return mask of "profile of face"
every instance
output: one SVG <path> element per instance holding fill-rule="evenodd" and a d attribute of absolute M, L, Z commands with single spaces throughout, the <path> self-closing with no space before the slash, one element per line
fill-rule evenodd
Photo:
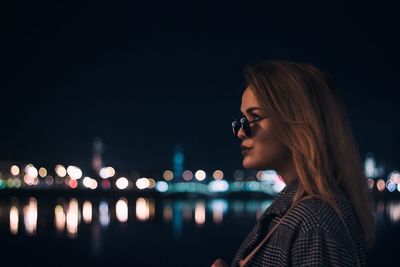
<path fill-rule="evenodd" d="M 241 144 L 243 159 L 243 167 L 247 169 L 256 169 L 261 170 L 270 169 L 278 171 L 284 167 L 290 159 L 290 154 L 289 149 L 278 140 L 274 134 L 273 124 L 271 122 L 270 117 L 258 120 L 260 118 L 268 116 L 261 106 L 257 98 L 251 89 L 248 86 L 242 94 L 241 110 L 242 114 L 247 118 L 250 123 L 251 135 L 247 137 L 242 127 L 238 133 L 238 137 L 242 140 Z M 256 120 L 255 123 L 251 121 Z"/>

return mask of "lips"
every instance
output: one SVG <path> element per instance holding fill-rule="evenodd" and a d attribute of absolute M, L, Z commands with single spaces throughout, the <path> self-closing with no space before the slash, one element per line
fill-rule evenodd
<path fill-rule="evenodd" d="M 253 148 L 243 147 L 242 145 L 242 155 L 246 155 L 251 152 L 249 151 Z"/>

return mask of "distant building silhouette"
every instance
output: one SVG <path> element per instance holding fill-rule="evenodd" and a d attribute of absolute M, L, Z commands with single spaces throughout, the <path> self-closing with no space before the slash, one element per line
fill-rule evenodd
<path fill-rule="evenodd" d="M 103 167 L 102 153 L 103 153 L 105 149 L 101 138 L 97 137 L 96 137 L 93 142 L 93 151 L 92 164 L 92 168 L 96 174 L 99 174 L 100 169 Z"/>
<path fill-rule="evenodd" d="M 173 169 L 174 177 L 179 180 L 180 179 L 182 178 L 182 175 L 184 167 L 184 161 L 183 146 L 181 145 L 176 145 L 174 150 L 173 161 Z"/>

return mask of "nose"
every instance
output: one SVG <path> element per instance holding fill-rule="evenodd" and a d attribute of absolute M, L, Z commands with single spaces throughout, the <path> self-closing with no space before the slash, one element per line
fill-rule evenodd
<path fill-rule="evenodd" d="M 243 127 L 240 127 L 240 128 L 237 135 L 239 139 L 240 139 L 244 140 L 246 137 L 247 139 L 247 137 L 243 129 Z"/>

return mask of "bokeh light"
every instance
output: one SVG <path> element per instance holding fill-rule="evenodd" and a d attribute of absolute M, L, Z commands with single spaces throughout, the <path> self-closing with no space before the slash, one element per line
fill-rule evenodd
<path fill-rule="evenodd" d="M 185 170 L 182 174 L 182 176 L 183 180 L 188 181 L 190 181 L 193 177 L 193 173 L 189 170 Z"/>
<path fill-rule="evenodd" d="M 150 185 L 150 183 L 148 179 L 146 178 L 139 178 L 136 182 L 136 184 L 137 188 L 141 190 L 149 187 Z"/>
<path fill-rule="evenodd" d="M 129 184 L 129 183 L 128 179 L 124 177 L 120 177 L 116 182 L 116 185 L 118 189 L 122 190 L 127 188 Z"/>
<path fill-rule="evenodd" d="M 10 171 L 13 176 L 15 176 L 19 175 L 20 171 L 19 167 L 17 165 L 13 165 L 12 167 L 11 165 Z"/>
<path fill-rule="evenodd" d="M 40 177 L 44 178 L 45 176 L 46 178 L 47 172 L 46 168 L 42 167 L 40 167 L 38 172 Z"/>
<path fill-rule="evenodd" d="M 171 181 L 174 177 L 173 172 L 169 170 L 165 170 L 167 171 L 164 171 L 163 176 L 163 178 L 167 181 Z"/>
<path fill-rule="evenodd" d="M 64 166 L 59 164 L 60 165 L 56 165 L 55 170 L 56 174 L 60 177 L 65 177 L 67 175 L 67 171 L 65 167 Z"/>
<path fill-rule="evenodd" d="M 206 175 L 205 171 L 201 170 L 198 170 L 197 172 L 196 170 L 195 177 L 198 181 L 202 181 L 205 180 L 206 176 Z"/>
<path fill-rule="evenodd" d="M 67 171 L 68 175 L 72 178 L 70 179 L 76 180 L 81 178 L 82 177 L 82 173 L 81 169 L 75 166 L 68 166 Z"/>
<path fill-rule="evenodd" d="M 222 170 L 215 170 L 213 174 L 213 178 L 216 180 L 222 180 L 224 176 L 224 174 Z"/>
<path fill-rule="evenodd" d="M 118 200 L 116 204 L 116 216 L 118 220 L 118 221 L 123 222 L 121 223 L 127 222 L 128 218 L 128 201 L 124 198 L 122 198 Z"/>
<path fill-rule="evenodd" d="M 380 192 L 384 191 L 385 187 L 385 181 L 383 179 L 379 179 L 376 184 L 378 191 L 380 191 Z"/>

